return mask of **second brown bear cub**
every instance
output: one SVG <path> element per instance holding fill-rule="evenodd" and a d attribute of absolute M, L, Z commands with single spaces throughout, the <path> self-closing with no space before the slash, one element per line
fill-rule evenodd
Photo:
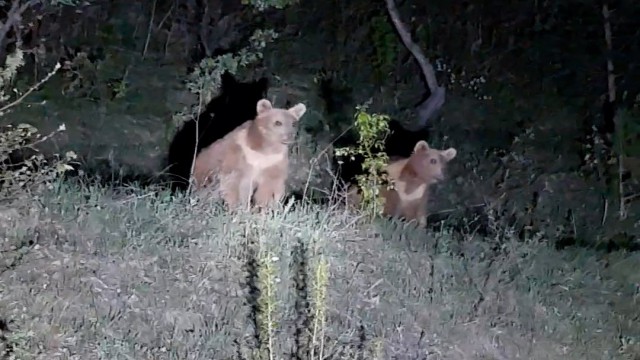
<path fill-rule="evenodd" d="M 388 190 L 386 186 L 380 188 L 380 194 L 385 200 L 383 214 L 392 217 L 403 218 L 408 221 L 416 220 L 420 227 L 425 227 L 430 186 L 443 180 L 445 165 L 456 156 L 457 152 L 455 148 L 449 148 L 445 150 L 431 149 L 426 141 L 421 140 L 417 142 L 410 157 L 406 158 L 393 158 L 385 168 L 389 180 L 394 187 Z M 361 200 L 356 187 L 352 187 L 349 191 L 349 197 L 352 204 L 357 205 Z"/>
<path fill-rule="evenodd" d="M 274 108 L 268 100 L 262 99 L 257 102 L 257 117 L 253 120 L 247 121 L 225 136 L 201 151 L 195 162 L 194 175 L 195 189 L 209 193 L 216 197 L 222 198 L 229 208 L 246 207 L 253 205 L 264 206 L 280 201 L 285 193 L 285 185 L 288 174 L 288 145 L 295 141 L 296 124 L 306 111 L 306 106 L 300 103 L 288 109 Z"/>

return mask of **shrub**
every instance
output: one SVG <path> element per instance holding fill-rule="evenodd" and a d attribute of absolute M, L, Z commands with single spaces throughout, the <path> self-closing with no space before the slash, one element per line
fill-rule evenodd
<path fill-rule="evenodd" d="M 47 159 L 35 146 L 46 141 L 56 134 L 65 130 L 64 123 L 55 131 L 43 137 L 35 127 L 29 124 L 21 123 L 16 126 L 6 125 L 0 131 L 0 196 L 7 196 L 19 190 L 39 190 L 42 186 L 51 187 L 54 180 L 72 168 L 69 163 L 77 157 L 74 152 L 68 152 L 62 157 L 56 154 L 51 158 Z M 22 102 L 24 98 L 51 78 L 60 68 L 59 64 L 43 79 L 35 85 L 31 86 L 26 92 L 16 99 L 10 102 L 9 90 L 19 70 L 24 64 L 23 52 L 19 47 L 12 53 L 7 55 L 4 66 L 0 70 L 0 120 L 9 111 Z"/>
<path fill-rule="evenodd" d="M 389 132 L 389 116 L 375 113 L 371 114 L 367 112 L 368 107 L 368 103 L 356 107 L 354 126 L 359 135 L 358 144 L 354 147 L 346 147 L 336 149 L 336 156 L 349 156 L 353 161 L 357 155 L 363 157 L 362 167 L 365 173 L 357 176 L 357 184 L 362 196 L 362 200 L 360 204 L 362 210 L 372 217 L 380 214 L 384 206 L 384 200 L 380 195 L 380 186 L 389 186 L 384 169 L 388 162 L 388 157 L 384 150 L 384 141 Z"/>

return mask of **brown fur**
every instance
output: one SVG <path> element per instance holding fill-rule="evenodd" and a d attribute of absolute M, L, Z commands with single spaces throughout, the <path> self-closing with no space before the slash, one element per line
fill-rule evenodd
<path fill-rule="evenodd" d="M 457 153 L 456 149 L 438 150 L 429 147 L 426 141 L 417 141 L 412 154 L 409 158 L 392 158 L 385 169 L 388 175 L 389 180 L 393 185 L 394 189 L 381 188 L 380 192 L 385 200 L 383 214 L 393 217 L 401 217 L 408 221 L 416 220 L 421 228 L 426 226 L 427 209 L 430 186 L 444 179 L 444 169 L 447 163 L 455 157 Z M 357 205 L 362 199 L 353 186 L 348 193 L 348 202 Z"/>
<path fill-rule="evenodd" d="M 195 189 L 223 199 L 229 208 L 251 205 L 251 199 L 255 205 L 264 206 L 280 201 L 285 192 L 285 183 L 288 173 L 288 145 L 293 142 L 296 131 L 295 125 L 306 111 L 305 105 L 300 103 L 288 109 L 274 108 L 268 100 L 263 99 L 257 102 L 257 117 L 241 125 L 200 152 L 195 161 L 194 177 Z"/>

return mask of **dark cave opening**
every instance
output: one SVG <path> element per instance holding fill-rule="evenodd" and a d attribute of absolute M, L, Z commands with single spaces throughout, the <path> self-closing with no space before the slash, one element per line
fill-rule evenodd
<path fill-rule="evenodd" d="M 191 119 L 184 123 L 176 133 L 169 147 L 167 162 L 169 179 L 172 190 L 185 190 L 188 186 L 188 180 L 193 159 L 201 150 L 224 136 L 243 123 L 254 118 L 257 114 L 256 105 L 259 100 L 267 97 L 269 83 L 267 78 L 245 83 L 237 81 L 230 73 L 226 72 L 221 76 L 221 90 L 219 95 L 211 100 L 197 118 Z"/>

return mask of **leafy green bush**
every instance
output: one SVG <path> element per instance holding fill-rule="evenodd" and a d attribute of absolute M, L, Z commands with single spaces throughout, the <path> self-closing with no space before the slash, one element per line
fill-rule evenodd
<path fill-rule="evenodd" d="M 363 156 L 362 168 L 366 172 L 357 176 L 357 184 L 360 191 L 362 200 L 359 205 L 363 211 L 372 217 L 380 214 L 384 207 L 384 199 L 380 195 L 381 186 L 389 186 L 384 169 L 388 162 L 388 157 L 384 150 L 384 141 L 389 132 L 389 116 L 375 113 L 371 114 L 367 113 L 368 103 L 356 107 L 354 127 L 358 133 L 359 137 L 356 147 L 345 147 L 336 149 L 336 156 L 348 156 L 353 160 L 358 156 Z"/>

